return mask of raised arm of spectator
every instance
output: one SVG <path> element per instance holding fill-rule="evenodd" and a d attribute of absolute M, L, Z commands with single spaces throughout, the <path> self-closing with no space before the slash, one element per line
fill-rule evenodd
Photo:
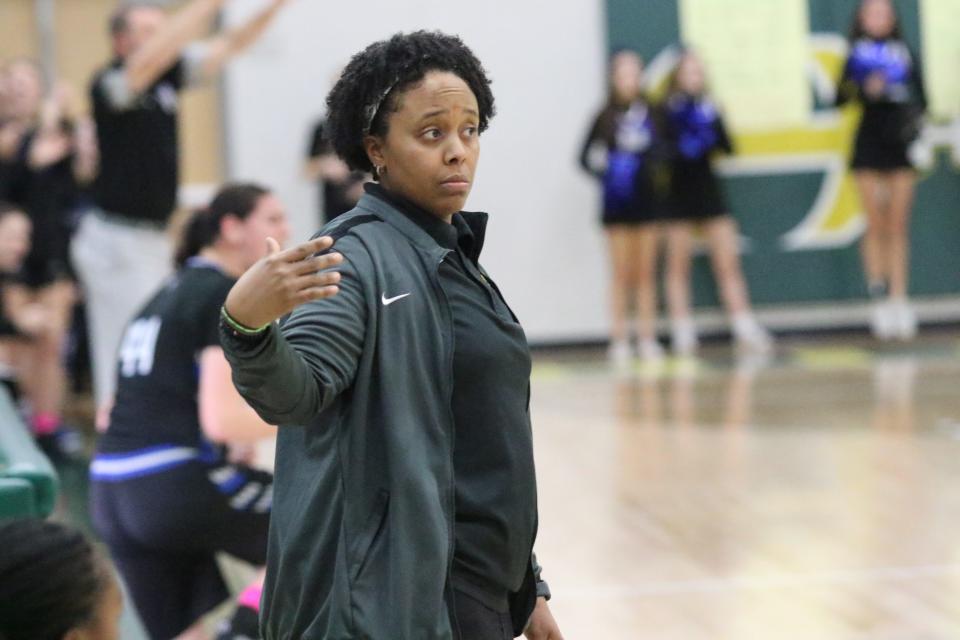
<path fill-rule="evenodd" d="M 276 16 L 288 1 L 286 0 L 272 0 L 266 8 L 239 26 L 222 32 L 207 42 L 207 50 L 201 68 L 202 74 L 208 77 L 217 74 L 230 59 L 243 51 L 256 42 L 270 25 Z"/>
<path fill-rule="evenodd" d="M 170 68 L 181 56 L 184 48 L 191 42 L 201 37 L 210 27 L 220 8 L 225 4 L 226 0 L 193 0 L 174 14 L 166 24 L 138 50 L 131 54 L 125 65 L 125 73 L 128 87 L 133 94 L 139 94 L 148 88 Z"/>
<path fill-rule="evenodd" d="M 74 154 L 73 171 L 75 179 L 79 184 L 84 185 L 91 184 L 96 177 L 99 167 L 99 149 L 96 136 L 95 124 L 89 116 L 83 116 L 76 119 L 74 127 L 73 146 Z"/>

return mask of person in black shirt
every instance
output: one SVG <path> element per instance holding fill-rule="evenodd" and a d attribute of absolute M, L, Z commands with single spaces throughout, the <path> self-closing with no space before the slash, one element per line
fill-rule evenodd
<path fill-rule="evenodd" d="M 916 316 L 908 302 L 909 226 L 916 175 L 908 156 L 908 147 L 919 135 L 926 103 L 921 70 L 916 56 L 904 42 L 894 7 L 889 0 L 864 0 L 858 5 L 850 35 L 850 50 L 837 91 L 838 106 L 855 99 L 863 104 L 863 112 L 854 143 L 851 162 L 867 220 L 861 248 L 867 287 L 873 302 L 871 328 L 876 337 L 883 340 L 894 338 L 909 340 L 916 334 Z"/>
<path fill-rule="evenodd" d="M 308 156 L 305 166 L 305 173 L 308 179 L 319 181 L 323 206 L 321 218 L 324 223 L 328 222 L 353 208 L 363 193 L 363 185 L 369 178 L 368 174 L 350 170 L 346 163 L 337 157 L 328 138 L 324 132 L 324 122 L 320 121 L 315 125 L 308 151 Z"/>
<path fill-rule="evenodd" d="M 31 250 L 16 281 L 10 283 L 8 295 L 16 299 L 15 306 L 35 305 L 44 308 L 50 323 L 46 330 L 32 339 L 20 372 L 29 401 L 31 426 L 44 448 L 55 457 L 72 457 L 80 452 L 79 437 L 63 427 L 61 418 L 66 384 L 64 354 L 76 296 L 69 251 L 74 216 L 82 203 L 84 187 L 91 181 L 96 170 L 97 154 L 91 122 L 72 113 L 72 91 L 63 83 L 55 85 L 28 124 L 13 162 L 8 166 L 5 198 L 20 205 L 30 216 L 33 230 Z M 7 73 L 21 85 L 29 83 L 37 85 L 27 93 L 42 93 L 43 80 L 38 65 L 26 60 L 19 60 L 8 66 Z"/>
<path fill-rule="evenodd" d="M 44 97 L 43 90 L 43 81 L 39 67 L 32 61 L 22 58 L 17 58 L 6 62 L 0 70 L 0 197 L 9 199 L 10 179 L 26 135 L 31 128 L 35 127 Z"/>
<path fill-rule="evenodd" d="M 82 220 L 73 247 L 74 262 L 87 299 L 95 395 L 101 410 L 108 405 L 115 383 L 111 364 L 125 323 L 169 271 L 170 249 L 165 230 L 176 204 L 179 179 L 178 104 L 180 92 L 192 84 L 216 74 L 230 58 L 254 42 L 284 6 L 286 0 L 270 0 L 265 9 L 240 26 L 201 43 L 192 42 L 206 32 L 226 0 L 192 0 L 170 17 L 155 5 L 127 2 L 111 17 L 110 29 L 114 59 L 94 76 L 90 91 L 100 150 L 100 170 L 93 188 L 94 210 Z"/>
<path fill-rule="evenodd" d="M 378 184 L 368 186 L 356 209 L 325 226 L 318 239 L 282 253 L 277 247 L 239 279 L 224 304 L 220 334 L 239 389 L 260 414 L 280 423 L 262 630 L 270 638 L 398 638 L 500 640 L 524 633 L 534 640 L 561 640 L 532 552 L 537 530 L 536 488 L 529 409 L 530 354 L 522 327 L 480 262 L 488 215 L 461 211 L 471 190 L 480 150 L 479 137 L 494 113 L 494 99 L 483 66 L 457 37 L 418 31 L 373 44 L 353 58 L 328 98 L 328 132 L 338 154 L 355 170 L 372 171 Z M 273 321 L 290 313 L 280 329 Z"/>
<path fill-rule="evenodd" d="M 637 315 L 638 353 L 646 362 L 662 359 L 662 349 L 656 339 L 657 300 L 656 269 L 660 231 L 658 221 L 661 216 L 657 206 L 650 153 L 653 148 L 654 132 L 652 113 L 641 93 L 642 61 L 636 53 L 624 50 L 615 54 L 610 61 L 610 90 L 607 104 L 595 118 L 582 148 L 580 162 L 583 168 L 601 181 L 603 189 L 602 223 L 607 236 L 612 268 L 611 301 L 611 335 L 609 357 L 616 366 L 625 366 L 631 357 L 628 321 L 632 311 Z"/>
<path fill-rule="evenodd" d="M 683 52 L 670 78 L 667 96 L 657 110 L 657 154 L 666 169 L 665 205 L 669 221 L 667 228 L 667 267 L 665 273 L 667 300 L 671 318 L 672 349 L 677 355 L 690 356 L 697 350 L 698 340 L 691 312 L 691 271 L 693 233 L 696 225 L 703 225 L 721 298 L 729 316 L 733 334 L 739 348 L 755 352 L 768 352 L 772 345 L 770 336 L 753 315 L 739 257 L 739 235 L 737 223 L 730 214 L 713 166 L 716 154 L 733 154 L 733 146 L 718 108 L 708 94 L 703 64 L 695 52 L 688 49 Z"/>
<path fill-rule="evenodd" d="M 34 305 L 28 306 L 18 306 L 19 297 L 10 295 L 11 283 L 15 282 L 30 249 L 31 223 L 28 216 L 18 207 L 12 204 L 0 201 L 0 384 L 4 385 L 15 400 L 20 398 L 21 372 L 24 361 L 29 361 L 31 354 L 29 335 L 42 332 L 47 323 L 47 313 Z"/>
<path fill-rule="evenodd" d="M 187 225 L 177 259 L 178 269 L 127 327 L 117 358 L 118 387 L 108 429 L 101 437 L 91 467 L 93 520 L 129 587 L 141 617 L 153 638 L 177 637 L 228 596 L 213 554 L 224 551 L 260 567 L 265 561 L 267 528 L 272 500 L 272 476 L 233 460 L 230 445 L 254 442 L 275 432 L 249 408 L 233 387 L 218 337 L 219 310 L 236 278 L 265 252 L 267 236 L 283 243 L 289 231 L 281 202 L 260 186 L 240 184 L 223 187 L 206 211 L 198 212 Z"/>

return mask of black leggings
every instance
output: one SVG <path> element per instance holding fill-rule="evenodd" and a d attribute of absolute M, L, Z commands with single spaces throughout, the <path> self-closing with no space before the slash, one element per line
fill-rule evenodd
<path fill-rule="evenodd" d="M 226 464 L 221 467 L 232 473 L 235 480 L 224 489 L 218 489 L 209 476 L 216 467 L 195 463 L 189 463 L 174 469 L 119 482 L 93 481 L 91 488 L 92 516 L 96 530 L 108 545 L 113 559 L 128 587 L 139 614 L 151 637 L 160 640 L 175 637 L 229 596 L 215 557 L 216 552 L 224 552 L 254 565 L 265 564 L 272 476 L 262 471 Z"/>

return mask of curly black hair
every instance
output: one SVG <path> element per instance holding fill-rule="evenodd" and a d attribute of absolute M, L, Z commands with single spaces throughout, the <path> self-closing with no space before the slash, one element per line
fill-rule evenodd
<path fill-rule="evenodd" d="M 363 145 L 365 135 L 384 136 L 387 132 L 387 113 L 400 109 L 400 98 L 405 91 L 419 83 L 430 71 L 449 71 L 464 80 L 476 97 L 479 109 L 479 132 L 485 131 L 495 113 L 494 99 L 485 70 L 471 50 L 457 37 L 438 32 L 419 31 L 408 34 L 396 34 L 388 40 L 375 42 L 353 57 L 327 98 L 328 111 L 326 128 L 335 151 L 352 169 L 370 172 L 374 169 Z"/>

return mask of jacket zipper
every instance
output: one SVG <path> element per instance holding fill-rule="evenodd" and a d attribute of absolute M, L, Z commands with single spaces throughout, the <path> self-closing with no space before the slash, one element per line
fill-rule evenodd
<path fill-rule="evenodd" d="M 452 568 L 455 549 L 455 519 L 456 507 L 454 465 L 454 453 L 456 433 L 452 405 L 452 375 L 445 378 L 444 389 L 447 400 L 449 423 L 451 425 L 450 434 L 449 463 L 450 467 L 449 498 L 448 556 L 446 573 L 445 598 L 449 607 L 452 603 Z M 449 255 L 449 250 L 437 263 L 432 275 L 434 285 L 443 301 L 443 305 L 447 323 L 448 339 L 444 355 L 446 362 L 447 370 L 452 373 L 453 369 L 454 337 L 454 324 L 448 298 L 440 282 L 439 271 L 443 262 Z"/>

